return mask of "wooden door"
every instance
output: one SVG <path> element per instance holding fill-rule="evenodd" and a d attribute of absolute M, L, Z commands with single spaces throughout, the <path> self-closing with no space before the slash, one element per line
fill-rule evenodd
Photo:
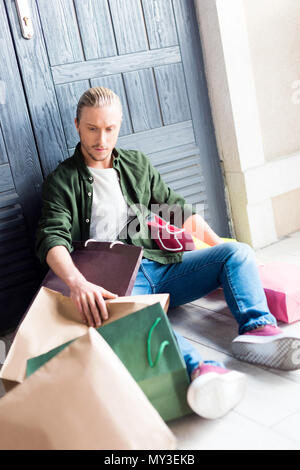
<path fill-rule="evenodd" d="M 219 234 L 225 236 L 229 235 L 223 184 L 216 147 L 206 84 L 198 29 L 193 0 L 51 0 L 30 0 L 35 36 L 30 40 L 24 40 L 21 36 L 14 0 L 7 0 L 7 7 L 29 106 L 44 175 L 56 167 L 58 162 L 72 154 L 79 137 L 73 125 L 77 101 L 83 92 L 91 86 L 103 85 L 112 88 L 121 98 L 124 109 L 124 119 L 118 143 L 119 147 L 140 149 L 146 153 L 171 187 L 185 197 L 188 203 L 205 205 L 205 218 Z"/>
<path fill-rule="evenodd" d="M 223 184 L 217 151 L 206 84 L 198 29 L 193 0 L 50 0 L 28 0 L 32 13 L 34 36 L 29 41 L 22 37 L 14 0 L 6 0 L 5 3 L 33 129 L 38 156 L 44 178 L 58 163 L 72 154 L 78 141 L 78 136 L 74 124 L 76 105 L 81 94 L 89 87 L 102 85 L 112 88 L 121 98 L 124 110 L 124 118 L 118 143 L 118 147 L 138 149 L 146 153 L 162 175 L 166 183 L 185 198 L 187 202 L 204 207 L 205 218 L 221 236 L 230 236 L 229 232 Z"/>
<path fill-rule="evenodd" d="M 38 284 L 39 269 L 35 260 L 33 248 L 34 242 L 34 230 L 39 212 L 39 198 L 40 190 L 43 179 L 34 137 L 26 102 L 25 96 L 3 0 L 0 0 L 0 151 L 0 332 L 5 331 L 15 324 L 26 308 Z"/>

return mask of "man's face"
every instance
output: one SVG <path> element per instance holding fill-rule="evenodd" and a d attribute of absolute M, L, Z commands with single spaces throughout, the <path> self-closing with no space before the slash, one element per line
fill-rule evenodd
<path fill-rule="evenodd" d="M 112 165 L 112 151 L 117 141 L 122 121 L 122 115 L 120 107 L 116 104 L 112 104 L 101 108 L 99 107 L 84 107 L 82 110 L 80 121 L 75 118 L 75 125 L 80 137 L 81 147 L 81 151 L 85 159 L 87 165 L 94 168 L 110 168 Z"/>

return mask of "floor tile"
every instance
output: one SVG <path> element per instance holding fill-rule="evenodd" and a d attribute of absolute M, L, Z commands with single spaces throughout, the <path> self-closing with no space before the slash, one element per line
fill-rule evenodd
<path fill-rule="evenodd" d="M 299 431 L 300 415 L 300 411 L 297 413 L 291 414 L 290 416 L 280 422 L 275 426 L 273 426 L 273 430 L 276 431 L 282 435 L 291 439 L 296 440 L 299 444 L 300 447 L 300 435 Z"/>
<path fill-rule="evenodd" d="M 295 232 L 289 235 L 288 236 L 292 238 L 298 238 L 299 240 L 300 236 L 300 231 L 296 231 L 298 232 Z"/>
<path fill-rule="evenodd" d="M 271 257 L 274 262 L 279 261 L 281 262 L 282 259 L 291 259 L 291 256 L 300 257 L 300 243 L 299 238 L 295 237 L 287 237 L 280 241 L 264 248 L 256 251 L 256 255 L 259 260 L 262 257 L 270 259 Z"/>
<path fill-rule="evenodd" d="M 206 420 L 194 415 L 188 416 L 172 422 L 168 423 L 170 428 L 177 438 L 179 449 L 184 450 L 280 450 L 296 450 L 300 449 L 300 445 L 292 439 L 284 436 L 275 431 L 264 426 L 256 423 L 240 415 L 233 410 L 224 417 L 217 420 Z"/>
<path fill-rule="evenodd" d="M 223 289 L 217 289 L 217 290 L 208 295 L 204 297 L 191 302 L 192 305 L 196 305 L 215 312 L 230 316 L 232 316 L 232 315 L 228 306 L 225 299 Z"/>
<path fill-rule="evenodd" d="M 231 342 L 237 335 L 238 331 L 237 324 L 233 317 L 216 313 L 210 310 L 205 309 L 192 304 L 187 304 L 170 310 L 168 315 L 171 323 L 175 330 L 179 333 L 207 346 L 226 352 L 230 352 Z"/>
<path fill-rule="evenodd" d="M 277 253 L 275 257 L 273 254 L 263 253 L 265 254 L 257 255 L 258 262 L 261 264 L 272 263 L 274 262 L 279 263 L 292 264 L 298 266 L 300 266 L 300 256 L 298 256 L 286 253 Z"/>
<path fill-rule="evenodd" d="M 244 373 L 247 377 L 247 390 L 245 396 L 235 409 L 236 412 L 262 425 L 271 426 L 275 424 L 279 421 L 300 410 L 300 384 L 294 382 L 289 379 L 289 375 L 294 374 L 298 374 L 298 372 L 283 373 L 282 375 L 274 374 L 272 370 L 260 367 L 240 361 L 227 354 L 220 351 L 213 350 L 188 338 L 193 345 L 200 353 L 203 358 L 207 360 L 214 360 L 222 362 L 228 369 L 235 370 Z"/>

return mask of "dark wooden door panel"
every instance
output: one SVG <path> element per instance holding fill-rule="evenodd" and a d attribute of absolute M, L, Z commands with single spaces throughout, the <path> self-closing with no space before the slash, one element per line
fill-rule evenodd
<path fill-rule="evenodd" d="M 88 60 L 105 57 L 109 57 L 117 55 L 117 50 L 108 2 L 105 0 L 101 0 L 97 2 L 93 0 L 75 0 L 74 2 L 77 15 L 79 28 L 84 50 L 86 60 Z M 89 23 L 89 28 L 85 27 Z"/>
<path fill-rule="evenodd" d="M 56 91 L 53 82 L 47 51 L 45 47 L 43 32 L 40 25 L 40 19 L 35 1 L 30 2 L 32 16 L 32 20 L 34 27 L 34 37 L 30 40 L 24 39 L 21 34 L 18 16 L 14 0 L 6 0 L 6 6 L 14 41 L 15 48 L 22 77 L 23 85 L 29 111 L 39 157 L 44 178 L 57 167 L 58 163 L 66 158 L 67 154 L 67 148 L 62 124 L 56 96 Z M 52 13 L 47 16 L 52 18 Z M 50 4 L 55 4 L 55 1 Z"/>
<path fill-rule="evenodd" d="M 40 202 L 40 190 L 43 179 L 23 87 L 6 12 L 4 1 L 0 0 L 0 7 L 1 26 L 0 31 L 0 81 L 5 93 L 0 105 L 0 332 L 15 325 L 22 315 L 34 293 L 39 281 L 39 268 L 34 256 L 34 232 L 39 214 Z"/>

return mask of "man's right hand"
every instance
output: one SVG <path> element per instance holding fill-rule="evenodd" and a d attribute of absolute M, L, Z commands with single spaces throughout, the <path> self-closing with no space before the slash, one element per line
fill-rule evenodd
<path fill-rule="evenodd" d="M 70 297 L 79 312 L 85 324 L 96 327 L 100 326 L 102 321 L 106 320 L 108 318 L 108 314 L 104 298 L 108 298 L 112 299 L 118 297 L 116 294 L 110 292 L 105 289 L 86 280 L 86 279 L 75 266 L 69 253 L 66 247 L 57 245 L 52 248 L 48 251 L 46 260 L 50 268 L 67 284 L 70 289 Z"/>
<path fill-rule="evenodd" d="M 88 325 L 88 326 L 99 327 L 103 321 L 108 319 L 108 313 L 104 298 L 115 299 L 117 295 L 84 279 L 80 279 L 69 285 L 70 289 L 70 297 L 80 314 L 84 323 Z"/>

